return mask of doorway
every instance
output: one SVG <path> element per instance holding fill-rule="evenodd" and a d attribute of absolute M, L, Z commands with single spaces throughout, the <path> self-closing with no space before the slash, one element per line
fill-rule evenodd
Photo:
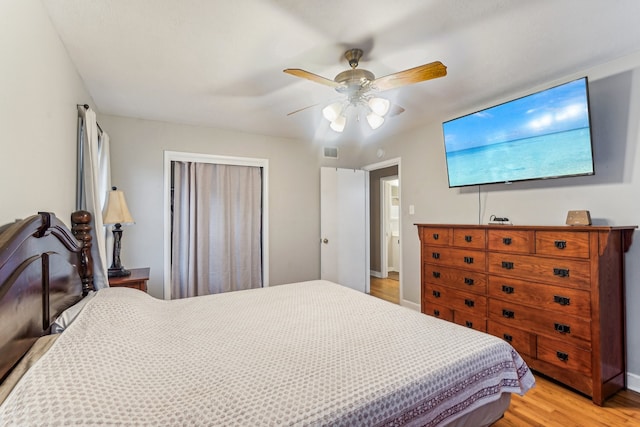
<path fill-rule="evenodd" d="M 211 171 L 215 170 L 233 173 L 238 172 L 244 177 L 245 170 L 254 182 L 251 192 L 259 195 L 242 202 L 246 210 L 260 211 L 251 215 L 256 223 L 251 226 L 253 231 L 252 243 L 258 238 L 258 250 L 251 252 L 251 259 L 245 260 L 246 256 L 239 262 L 248 262 L 260 271 L 251 275 L 252 279 L 248 281 L 243 279 L 251 287 L 260 286 L 265 287 L 269 285 L 268 266 L 269 266 L 268 241 L 268 159 L 263 159 L 232 157 L 192 153 L 165 151 L 164 156 L 165 190 L 164 247 L 165 251 L 164 290 L 164 299 L 170 299 L 175 298 L 172 274 L 172 259 L 174 255 L 172 243 L 172 218 L 175 214 L 172 202 L 174 198 L 173 188 L 174 168 L 179 161 L 196 166 L 203 166 L 205 171 Z M 190 277 L 202 278 L 206 281 L 207 275 L 192 268 L 194 272 Z M 210 256 L 205 258 L 204 272 L 211 271 Z M 216 235 L 208 229 L 201 233 L 187 233 L 196 236 L 202 234 L 210 237 Z M 232 216 L 233 221 L 243 213 L 239 210 L 234 210 Z M 199 205 L 203 205 L 198 197 L 189 195 L 188 199 L 194 199 Z M 240 182 L 236 178 L 226 182 L 236 185 Z M 231 192 L 236 195 L 245 190 L 237 188 Z M 229 238 L 225 238 L 224 243 L 228 246 Z M 222 230 L 222 233 L 230 233 L 230 230 Z M 216 179 L 215 182 L 221 183 L 224 181 Z M 191 254 L 191 249 L 183 252 Z M 206 166 L 218 166 L 213 169 Z M 207 203 L 205 209 L 212 203 Z M 200 215 L 206 218 L 209 215 Z M 254 276 L 260 279 L 253 280 Z M 218 211 L 224 213 L 225 209 Z"/>
<path fill-rule="evenodd" d="M 402 302 L 402 277 L 401 234 L 402 230 L 401 221 L 402 217 L 401 206 L 401 180 L 400 159 L 397 158 L 363 167 L 369 171 L 370 202 L 369 206 L 370 228 L 370 294 L 398 304 Z"/>

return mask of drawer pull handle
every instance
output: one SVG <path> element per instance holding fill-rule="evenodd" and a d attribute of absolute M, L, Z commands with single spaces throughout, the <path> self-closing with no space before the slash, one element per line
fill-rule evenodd
<path fill-rule="evenodd" d="M 554 244 L 556 248 L 561 250 L 566 248 L 567 244 L 567 242 L 563 240 L 556 240 L 555 239 Z"/>
<path fill-rule="evenodd" d="M 439 291 L 434 290 L 433 292 L 432 290 L 432 295 L 436 298 L 440 298 L 441 295 Z"/>
<path fill-rule="evenodd" d="M 512 238 L 508 237 L 504 237 L 502 240 L 503 244 L 506 245 L 511 245 L 512 241 Z"/>
<path fill-rule="evenodd" d="M 502 285 L 502 292 L 506 293 L 507 294 L 513 294 L 515 290 L 514 288 L 510 286 Z"/>
<path fill-rule="evenodd" d="M 501 266 L 504 269 L 510 270 L 514 268 L 514 266 L 513 262 L 502 261 Z"/>
<path fill-rule="evenodd" d="M 470 235 L 465 235 L 464 238 L 465 241 L 469 243 L 472 242 L 472 236 Z"/>
<path fill-rule="evenodd" d="M 474 260 L 474 258 L 472 257 L 465 256 L 464 258 L 464 262 L 467 264 L 473 264 Z"/>
<path fill-rule="evenodd" d="M 471 328 L 473 328 L 473 322 L 469 321 L 465 321 L 465 323 L 466 327 Z"/>
<path fill-rule="evenodd" d="M 466 306 L 470 307 L 474 307 L 474 300 L 466 299 L 465 298 L 465 302 L 464 300 Z"/>
<path fill-rule="evenodd" d="M 432 258 L 437 260 L 438 259 L 440 258 L 440 254 L 436 252 L 433 252 L 432 254 Z"/>
<path fill-rule="evenodd" d="M 439 238 L 439 234 L 437 233 L 433 233 L 432 237 L 433 237 L 434 240 L 438 240 Z"/>
<path fill-rule="evenodd" d="M 466 278 L 465 276 L 464 281 L 464 283 L 467 285 L 471 286 L 474 285 L 474 279 L 470 278 Z"/>
<path fill-rule="evenodd" d="M 440 315 L 440 311 L 438 309 L 434 309 L 433 312 L 434 316 L 439 317 Z"/>
<path fill-rule="evenodd" d="M 514 311 L 508 310 L 503 309 L 502 312 L 503 317 L 508 318 L 514 318 L 515 314 Z"/>
<path fill-rule="evenodd" d="M 557 296 L 558 295 L 554 296 L 554 302 L 559 304 L 562 306 L 566 306 L 570 305 L 570 298 L 567 297 Z"/>
<path fill-rule="evenodd" d="M 511 335 L 507 334 L 503 334 L 503 336 L 504 340 L 510 343 L 512 342 L 513 338 Z"/>
<path fill-rule="evenodd" d="M 568 354 L 563 352 L 558 351 L 557 350 L 556 355 L 560 361 L 567 362 L 569 358 L 569 356 Z"/>
<path fill-rule="evenodd" d="M 433 271 L 432 274 L 434 278 L 440 278 L 441 275 L 440 272 L 436 271 Z"/>
<path fill-rule="evenodd" d="M 558 323 L 554 323 L 554 327 L 555 331 L 562 333 L 570 334 L 570 326 L 568 325 L 560 324 Z"/>
<path fill-rule="evenodd" d="M 556 276 L 561 277 L 569 277 L 569 269 L 558 268 L 554 268 L 553 270 L 553 274 Z"/>

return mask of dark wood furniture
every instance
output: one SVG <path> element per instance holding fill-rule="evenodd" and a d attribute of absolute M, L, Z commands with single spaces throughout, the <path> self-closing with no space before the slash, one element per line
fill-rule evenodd
<path fill-rule="evenodd" d="M 109 278 L 109 285 L 112 287 L 127 287 L 137 289 L 146 292 L 147 290 L 147 283 L 149 276 L 150 268 L 137 268 L 128 270 L 132 273 L 128 276 L 116 277 Z"/>
<path fill-rule="evenodd" d="M 511 343 L 532 368 L 557 380 L 591 397 L 595 404 L 602 405 L 605 399 L 626 386 L 626 352 L 624 270 L 624 254 L 630 247 L 635 226 L 625 227 L 578 226 L 505 226 L 417 224 L 421 245 L 421 312 L 501 337 Z"/>
<path fill-rule="evenodd" d="M 91 217 L 90 212 L 80 211 L 72 214 L 73 233 L 51 213 L 43 212 L 20 221 L 0 227 L 0 326 L 0 379 L 1 381 L 39 337 L 49 333 L 52 322 L 66 309 L 77 302 L 93 288 L 92 261 L 90 252 L 91 238 L 89 234 Z"/>

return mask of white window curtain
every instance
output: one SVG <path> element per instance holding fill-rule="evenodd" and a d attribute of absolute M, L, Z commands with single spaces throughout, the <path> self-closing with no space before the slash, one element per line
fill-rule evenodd
<path fill-rule="evenodd" d="M 109 137 L 106 132 L 99 131 L 95 113 L 92 109 L 78 106 L 80 128 L 79 132 L 78 163 L 79 170 L 78 177 L 79 181 L 76 208 L 89 211 L 93 217 L 91 234 L 93 238 L 92 243 L 92 255 L 94 262 L 94 289 L 109 287 L 107 275 L 108 258 L 107 243 L 112 240 L 103 224 L 102 213 L 110 186 L 110 168 Z"/>
<path fill-rule="evenodd" d="M 262 171 L 261 167 L 189 162 L 174 162 L 174 178 L 172 236 L 172 263 L 171 268 L 172 298 L 181 298 L 262 287 L 262 243 L 261 239 L 262 213 Z"/>

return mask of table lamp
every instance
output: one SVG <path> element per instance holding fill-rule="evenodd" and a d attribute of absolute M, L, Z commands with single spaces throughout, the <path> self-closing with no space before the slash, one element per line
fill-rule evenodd
<path fill-rule="evenodd" d="M 108 268 L 108 277 L 118 277 L 127 276 L 132 273 L 122 266 L 120 258 L 122 231 L 121 224 L 133 224 L 134 222 L 126 203 L 124 193 L 113 186 L 111 191 L 108 194 L 107 205 L 103 217 L 103 221 L 104 225 L 114 225 L 112 230 L 114 236 L 112 265 Z"/>

